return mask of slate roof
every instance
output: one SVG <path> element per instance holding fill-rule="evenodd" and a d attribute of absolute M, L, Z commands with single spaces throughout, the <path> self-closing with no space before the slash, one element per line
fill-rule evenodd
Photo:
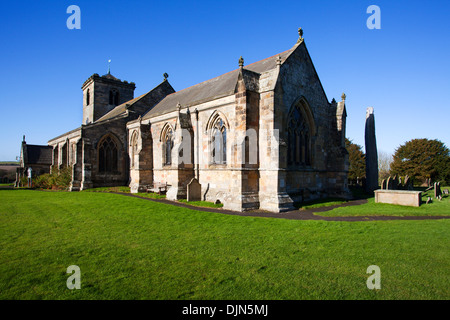
<path fill-rule="evenodd" d="M 227 96 L 233 94 L 235 89 L 239 73 L 239 69 L 230 72 L 206 81 L 185 89 L 178 91 L 167 96 L 153 108 L 144 115 L 142 119 L 148 119 L 174 111 L 176 111 L 178 102 L 184 107 L 197 104 Z M 295 47 L 281 53 L 257 62 L 244 66 L 244 69 L 258 73 L 262 73 L 270 70 L 276 68 L 276 60 L 279 55 L 283 63 L 287 58 L 295 49 Z"/>
<path fill-rule="evenodd" d="M 94 122 L 98 122 L 114 118 L 115 117 L 125 113 L 127 109 L 128 108 L 135 103 L 147 95 L 150 92 L 145 93 L 140 96 L 135 98 L 115 107 L 115 108 L 110 111 Z"/>
<path fill-rule="evenodd" d="M 75 132 L 81 130 L 81 127 L 78 127 L 78 128 L 71 130 L 63 134 L 56 136 L 58 137 L 53 138 L 50 140 L 48 141 L 50 142 L 54 140 L 56 140 L 60 138 Z"/>
<path fill-rule="evenodd" d="M 35 145 L 26 144 L 27 162 L 27 164 L 36 164 L 51 165 L 52 163 L 52 153 L 53 147 L 49 146 Z"/>
<path fill-rule="evenodd" d="M 127 109 L 131 108 L 134 104 L 148 97 L 150 97 L 151 98 L 153 93 L 159 91 L 157 90 L 167 84 L 166 80 L 148 92 L 141 95 L 122 104 L 117 106 L 97 120 L 95 121 L 96 123 L 102 121 L 115 118 L 116 117 L 125 114 L 127 111 Z M 144 104 L 149 102 L 144 100 Z M 148 105 L 149 109 L 153 105 Z M 174 89 L 172 88 L 169 83 L 170 88 Z"/>

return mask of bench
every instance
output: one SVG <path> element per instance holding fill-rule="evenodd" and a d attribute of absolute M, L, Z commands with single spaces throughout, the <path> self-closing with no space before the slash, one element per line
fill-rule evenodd
<path fill-rule="evenodd" d="M 147 185 L 146 188 L 146 192 L 156 192 L 159 194 L 161 194 L 161 192 L 167 192 L 167 190 L 169 186 L 166 182 L 153 182 L 153 185 Z"/>

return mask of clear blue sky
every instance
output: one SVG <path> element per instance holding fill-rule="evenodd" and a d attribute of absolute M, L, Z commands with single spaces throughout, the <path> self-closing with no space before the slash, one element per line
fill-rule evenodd
<path fill-rule="evenodd" d="M 164 72 L 168 73 L 170 82 L 177 91 L 237 68 L 239 56 L 243 56 L 247 65 L 291 48 L 298 38 L 297 29 L 301 26 L 304 30 L 305 41 L 329 100 L 334 97 L 338 101 L 343 91 L 347 96 L 347 136 L 356 143 L 364 146 L 364 124 L 366 107 L 374 106 L 378 149 L 391 153 L 400 145 L 413 138 L 439 139 L 450 147 L 449 113 L 450 95 L 450 1 L 381 1 L 377 0 L 333 1 L 136 1 L 58 1 L 2 1 L 0 9 L 0 71 L 0 102 L 1 114 L 0 137 L 0 161 L 13 160 L 18 156 L 23 134 L 29 144 L 46 144 L 49 139 L 80 126 L 82 118 L 82 83 L 93 73 L 106 74 L 107 62 L 111 58 L 111 73 L 120 79 L 136 82 L 135 97 L 146 92 L 162 81 Z M 381 8 L 381 30 L 370 30 L 366 27 L 367 7 L 373 3 Z M 81 8 L 81 30 L 70 30 L 66 28 L 67 7 L 73 4 Z"/>

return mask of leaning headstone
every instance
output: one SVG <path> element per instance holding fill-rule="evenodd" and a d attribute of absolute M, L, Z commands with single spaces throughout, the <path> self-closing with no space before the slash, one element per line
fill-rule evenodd
<path fill-rule="evenodd" d="M 381 183 L 381 189 L 384 190 L 385 190 L 387 185 L 386 186 L 386 181 L 384 178 Z"/>
<path fill-rule="evenodd" d="M 399 175 L 398 180 L 397 189 L 399 190 L 403 189 L 402 182 L 402 180 L 400 176 Z"/>
<path fill-rule="evenodd" d="M 440 187 L 440 182 L 435 182 L 434 185 L 434 197 L 437 198 L 442 194 Z"/>
<path fill-rule="evenodd" d="M 450 194 L 449 190 L 448 189 L 444 189 L 443 192 L 443 194 L 448 195 Z"/>
<path fill-rule="evenodd" d="M 198 181 L 198 180 L 194 178 L 188 183 L 187 188 L 187 201 L 201 201 L 201 185 Z"/>
<path fill-rule="evenodd" d="M 393 190 L 393 180 L 391 176 L 389 176 L 386 183 L 386 189 L 389 190 Z"/>
<path fill-rule="evenodd" d="M 412 182 L 409 176 L 407 174 L 405 177 L 404 185 L 404 189 L 407 190 L 411 190 L 409 191 L 413 190 L 413 187 Z"/>
<path fill-rule="evenodd" d="M 393 178 L 392 183 L 393 190 L 397 190 L 398 188 L 398 181 L 397 176 L 396 174 Z"/>
<path fill-rule="evenodd" d="M 376 140 L 375 129 L 374 111 L 373 107 L 369 107 L 366 111 L 365 136 L 366 166 L 366 191 L 371 192 L 378 188 L 378 161 Z"/>

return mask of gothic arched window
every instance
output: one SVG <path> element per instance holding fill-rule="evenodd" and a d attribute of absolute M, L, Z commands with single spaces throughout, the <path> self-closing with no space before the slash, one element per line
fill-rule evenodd
<path fill-rule="evenodd" d="M 102 140 L 99 145 L 98 150 L 98 164 L 99 172 L 104 173 L 114 173 L 118 171 L 118 149 L 117 144 L 111 136 L 108 136 Z"/>
<path fill-rule="evenodd" d="M 211 156 L 212 160 L 212 163 L 217 164 L 226 164 L 227 159 L 226 158 L 226 150 L 227 134 L 227 130 L 223 120 L 219 117 L 214 123 L 212 127 L 212 152 Z"/>
<path fill-rule="evenodd" d="M 173 138 L 173 134 L 172 130 L 170 126 L 168 126 L 163 137 L 163 153 L 164 157 L 163 161 L 164 165 L 171 165 L 172 161 L 171 162 L 172 158 Z"/>
<path fill-rule="evenodd" d="M 130 145 L 131 149 L 131 167 L 133 168 L 137 166 L 138 162 L 138 151 L 138 134 L 135 132 L 133 132 Z"/>
<path fill-rule="evenodd" d="M 296 105 L 292 111 L 289 117 L 288 126 L 288 165 L 311 165 L 311 139 L 310 128 L 308 123 L 304 115 L 300 109 L 300 105 Z"/>
<path fill-rule="evenodd" d="M 119 105 L 119 92 L 117 90 L 113 89 L 114 90 L 110 90 L 109 95 L 109 104 L 111 105 L 115 105 L 115 106 Z"/>

